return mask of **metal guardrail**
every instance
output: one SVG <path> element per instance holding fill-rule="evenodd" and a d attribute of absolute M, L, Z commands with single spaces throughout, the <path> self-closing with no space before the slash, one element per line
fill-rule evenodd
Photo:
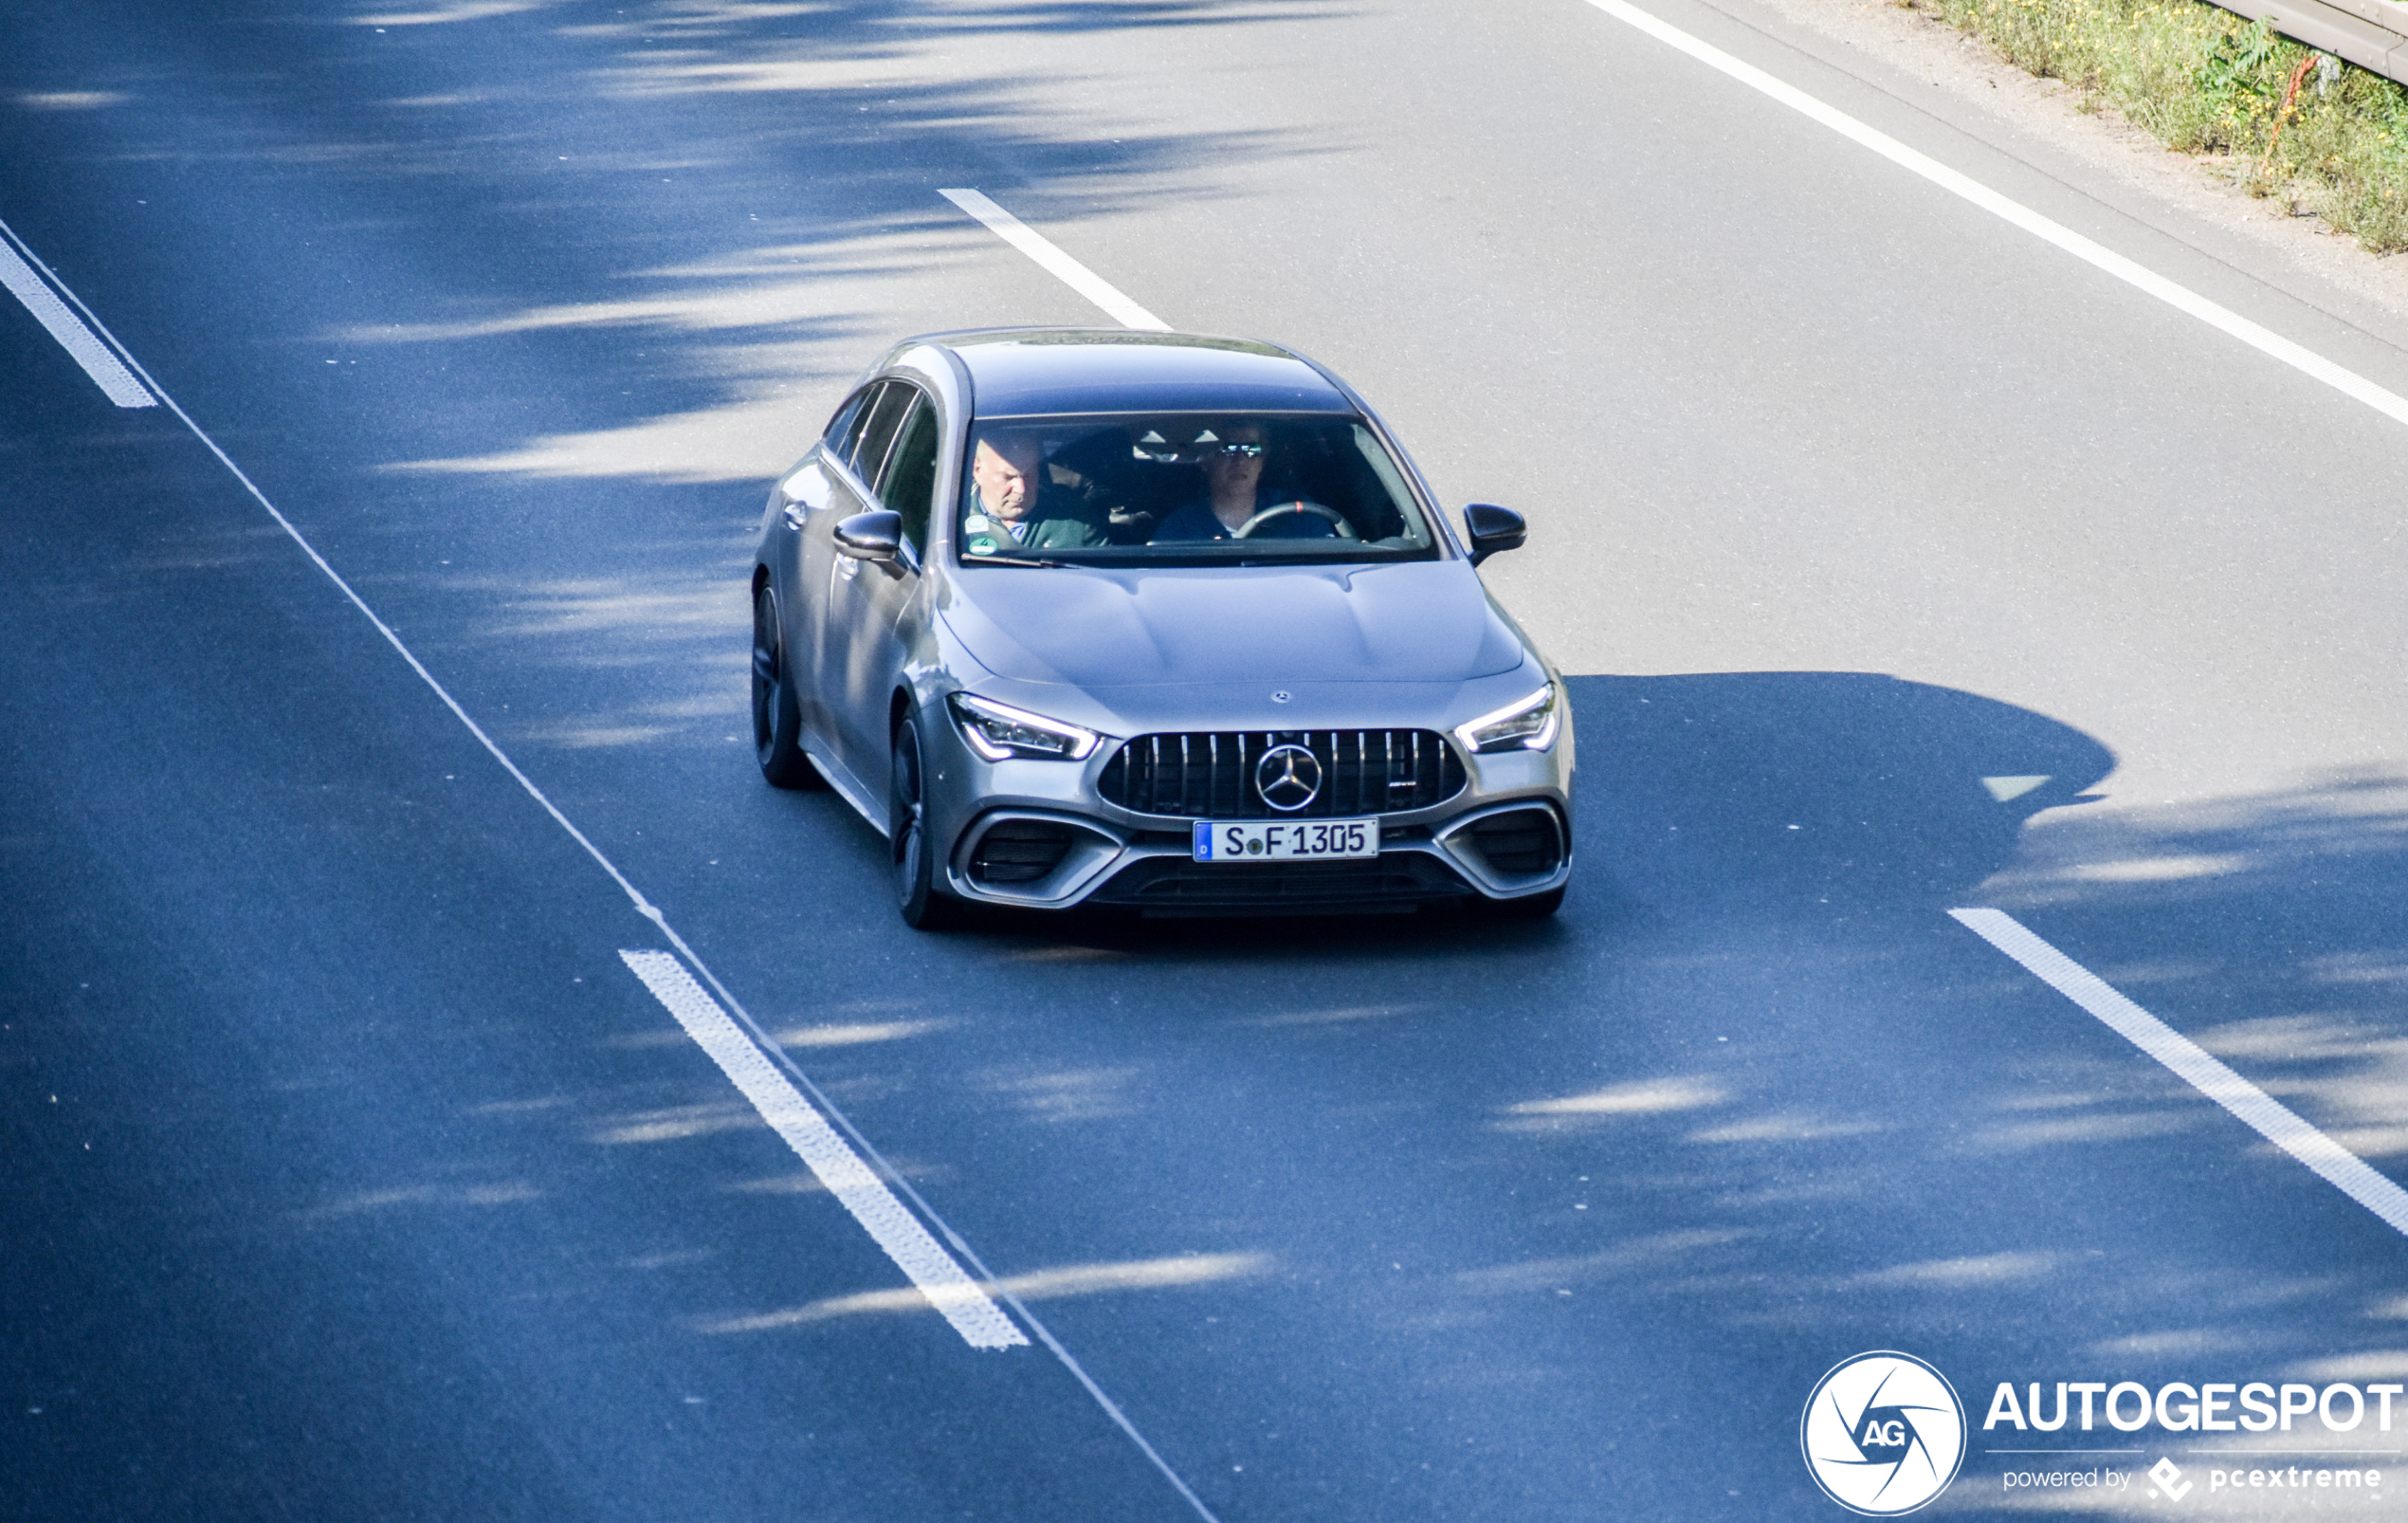
<path fill-rule="evenodd" d="M 2274 31 L 2398 82 L 2408 83 L 2408 5 L 2397 0 L 2214 0 L 2220 7 L 2254 20 L 2263 20 Z"/>

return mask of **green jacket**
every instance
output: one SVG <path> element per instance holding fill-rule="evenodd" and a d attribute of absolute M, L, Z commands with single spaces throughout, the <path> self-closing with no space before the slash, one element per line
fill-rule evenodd
<path fill-rule="evenodd" d="M 972 554 L 1005 552 L 1016 549 L 1076 548 L 1104 545 L 1108 541 L 1099 524 L 1080 514 L 1047 509 L 1053 505 L 1040 503 L 1039 515 L 1023 521 L 1021 534 L 1016 538 L 1001 523 L 974 510 L 964 518 L 962 541 L 965 552 Z M 993 541 L 988 548 L 981 550 L 980 541 Z"/>
<path fill-rule="evenodd" d="M 1106 543 L 1106 537 L 1099 526 L 1084 517 L 1060 516 L 1039 518 L 1028 522 L 1019 541 L 1022 546 L 1031 548 L 1075 548 L 1101 545 Z"/>

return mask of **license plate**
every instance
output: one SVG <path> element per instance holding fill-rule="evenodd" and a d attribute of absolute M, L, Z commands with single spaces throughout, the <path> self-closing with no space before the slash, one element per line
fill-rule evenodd
<path fill-rule="evenodd" d="M 1303 821 L 1195 822 L 1193 833 L 1193 858 L 1199 862 L 1220 862 L 1373 857 L 1379 853 L 1379 820 L 1371 818 Z"/>

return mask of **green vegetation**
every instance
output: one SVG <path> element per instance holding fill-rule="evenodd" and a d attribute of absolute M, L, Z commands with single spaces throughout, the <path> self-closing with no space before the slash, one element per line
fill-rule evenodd
<path fill-rule="evenodd" d="M 2177 151 L 2232 156 L 2251 194 L 2278 197 L 2348 233 L 2378 254 L 2408 248 L 2408 88 L 2361 68 L 2320 56 L 2264 27 L 2196 0 L 1900 0 L 1955 24 L 1994 45 L 2009 61 L 2041 77 L 2061 79 L 2082 92 L 2086 110 L 2107 103 Z"/>

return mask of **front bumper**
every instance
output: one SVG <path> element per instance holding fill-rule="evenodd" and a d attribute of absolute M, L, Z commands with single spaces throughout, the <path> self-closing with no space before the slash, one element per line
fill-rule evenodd
<path fill-rule="evenodd" d="M 1119 743 L 1108 744 L 1084 763 L 1029 760 L 984 761 L 969 749 L 950 724 L 931 724 L 927 740 L 939 758 L 929 773 L 932 840 L 942 843 L 946 889 L 964 901 L 1050 910 L 1095 903 L 1166 914 L 1241 914 L 1412 908 L 1419 904 L 1523 898 L 1560 889 L 1571 872 L 1569 727 L 1551 750 L 1463 757 L 1467 780 L 1459 793 L 1428 809 L 1380 815 L 1382 849 L 1377 857 L 1297 862 L 1198 863 L 1192 856 L 1192 817 L 1136 814 L 1106 801 L 1098 784 Z"/>

